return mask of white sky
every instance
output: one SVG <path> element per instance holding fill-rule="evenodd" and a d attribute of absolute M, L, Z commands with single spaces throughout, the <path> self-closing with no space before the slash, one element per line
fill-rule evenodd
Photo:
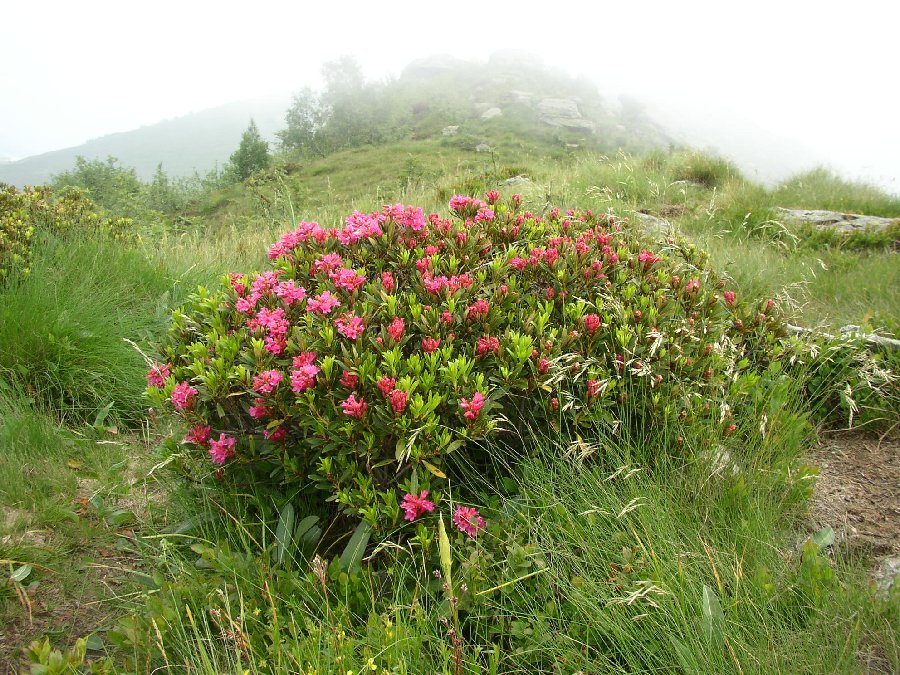
<path fill-rule="evenodd" d="M 737 114 L 753 125 L 810 147 L 847 175 L 872 177 L 900 192 L 900 55 L 900 5 L 892 0 L 705 2 L 556 1 L 547 3 L 471 1 L 331 2 L 241 2 L 194 0 L 43 1 L 37 5 L 14 0 L 4 6 L 0 36 L 0 155 L 19 157 L 73 145 L 104 134 L 132 128 L 242 98 L 295 90 L 305 84 L 317 84 L 320 64 L 344 54 L 356 54 L 370 78 L 398 73 L 410 60 L 440 52 L 479 60 L 502 48 L 524 48 L 575 74 L 585 73 L 600 83 L 602 92 L 626 91 L 654 98 L 664 106 L 695 112 L 697 119 L 715 118 L 722 127 Z"/>

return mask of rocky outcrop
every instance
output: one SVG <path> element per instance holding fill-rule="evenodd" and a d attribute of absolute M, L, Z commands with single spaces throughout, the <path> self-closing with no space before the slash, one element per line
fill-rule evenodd
<path fill-rule="evenodd" d="M 575 100 L 567 98 L 545 98 L 538 103 L 538 112 L 541 121 L 552 126 L 560 127 L 578 131 L 594 132 L 594 122 L 582 116 Z"/>
<path fill-rule="evenodd" d="M 900 226 L 900 218 L 888 218 L 844 213 L 835 211 L 796 209 L 777 207 L 776 211 L 779 219 L 788 225 L 808 225 L 816 228 L 834 230 L 845 233 L 851 233 L 865 231 L 881 232 L 893 226 Z"/>
<path fill-rule="evenodd" d="M 486 110 L 481 114 L 481 118 L 485 120 L 492 119 L 502 115 L 501 109 L 496 107 L 491 107 Z"/>

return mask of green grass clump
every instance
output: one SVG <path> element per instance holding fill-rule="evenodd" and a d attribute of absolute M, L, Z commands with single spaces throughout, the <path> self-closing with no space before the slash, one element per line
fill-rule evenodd
<path fill-rule="evenodd" d="M 808 209 L 821 209 L 891 218 L 900 218 L 900 197 L 888 194 L 875 186 L 860 182 L 846 180 L 837 176 L 826 168 L 819 168 L 796 176 L 784 182 L 773 191 L 773 198 L 779 206 Z"/>
<path fill-rule="evenodd" d="M 92 423 L 102 410 L 110 422 L 135 423 L 143 411 L 142 386 L 146 366 L 140 354 L 125 339 L 140 341 L 165 323 L 161 303 L 170 284 L 163 269 L 149 262 L 139 253 L 124 249 L 114 242 L 91 238 L 80 240 L 47 238 L 36 252 L 30 276 L 9 285 L 0 296 L 0 375 L 29 395 L 40 409 L 67 423 Z"/>

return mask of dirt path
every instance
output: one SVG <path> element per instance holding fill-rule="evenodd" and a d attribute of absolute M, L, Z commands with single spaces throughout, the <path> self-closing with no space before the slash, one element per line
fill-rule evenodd
<path fill-rule="evenodd" d="M 833 527 L 839 542 L 872 560 L 875 568 L 892 559 L 900 559 L 900 437 L 883 438 L 858 432 L 845 432 L 827 436 L 809 458 L 821 471 L 812 500 L 812 515 L 818 527 Z"/>

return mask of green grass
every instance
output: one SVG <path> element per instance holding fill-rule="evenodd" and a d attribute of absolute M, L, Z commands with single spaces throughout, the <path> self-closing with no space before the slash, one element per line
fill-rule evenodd
<path fill-rule="evenodd" d="M 360 672 L 374 664 L 377 672 L 455 672 L 452 615 L 438 570 L 436 538 L 424 549 L 397 535 L 355 574 L 338 568 L 339 541 L 319 551 L 326 564 L 318 575 L 308 554 L 276 560 L 275 542 L 284 495 L 229 495 L 202 482 L 176 480 L 165 467 L 155 471 L 161 484 L 141 480 L 156 459 L 149 448 L 164 431 L 144 419 L 144 358 L 125 338 L 147 350 L 167 323 L 169 311 L 199 284 L 211 286 L 222 273 L 262 269 L 268 246 L 297 219 L 335 226 L 349 213 L 400 200 L 444 213 L 450 194 L 499 188 L 505 196 L 518 191 L 530 209 L 581 207 L 628 216 L 638 209 L 663 217 L 704 249 L 741 297 L 778 297 L 793 322 L 833 329 L 848 322 L 895 332 L 900 328 L 900 270 L 889 247 L 872 244 L 851 251 L 825 240 L 803 244 L 772 218 L 773 207 L 831 208 L 893 217 L 900 214 L 897 199 L 817 170 L 771 190 L 744 180 L 728 162 L 685 151 L 658 151 L 643 157 L 572 149 L 550 135 L 529 143 L 509 125 L 475 125 L 459 137 L 420 139 L 355 149 L 303 164 L 297 172 L 213 193 L 187 216 L 191 223 L 126 250 L 111 242 L 39 239 L 32 275 L 0 291 L 0 559 L 34 563 L 32 597 L 65 607 L 66 621 L 43 619 L 16 634 L 26 640 L 47 632 L 60 647 L 84 632 L 100 629 L 117 670 L 189 669 L 195 672 Z M 462 463 L 451 476 L 457 495 L 481 506 L 491 525 L 477 541 L 451 538 L 461 619 L 461 672 L 860 672 L 861 654 L 874 653 L 900 671 L 898 601 L 876 597 L 865 577 L 869 563 L 841 547 L 802 546 L 813 533 L 805 510 L 814 472 L 803 467 L 803 457 L 814 437 L 797 389 L 760 386 L 756 398 L 732 413 L 739 431 L 724 442 L 712 429 L 671 430 L 657 438 L 629 438 L 582 429 L 580 440 L 538 429 L 515 457 L 499 445 L 493 453 L 508 479 L 497 481 Z M 116 565 L 136 569 L 111 599 L 98 572 L 108 549 L 122 554 Z M 8 584 L 0 584 L 0 623 L 17 628 L 27 625 L 25 610 Z M 472 140 L 488 140 L 495 153 L 475 153 Z M 80 627 L 76 618 L 93 607 L 103 610 Z M 530 182 L 506 187 L 505 178 L 525 173 Z M 436 522 L 430 521 L 424 535 L 435 537 Z"/>

